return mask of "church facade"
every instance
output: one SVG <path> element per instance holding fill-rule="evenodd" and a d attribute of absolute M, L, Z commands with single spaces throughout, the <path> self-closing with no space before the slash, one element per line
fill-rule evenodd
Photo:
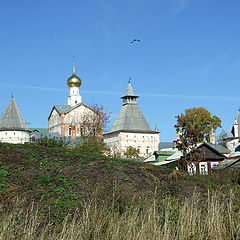
<path fill-rule="evenodd" d="M 226 143 L 226 147 L 230 150 L 232 151 L 237 147 L 239 143 L 240 133 L 240 125 L 239 127 L 240 121 L 240 109 L 239 107 L 238 113 L 236 117 L 230 133 L 228 137 L 229 138 L 224 139 Z"/>
<path fill-rule="evenodd" d="M 136 148 L 138 150 L 140 157 L 145 157 L 154 152 L 158 150 L 159 145 L 160 141 L 160 133 L 156 127 L 153 131 L 150 126 L 146 120 L 138 106 L 137 101 L 138 96 L 135 95 L 132 88 L 130 80 L 125 94 L 122 98 L 123 102 L 121 110 L 116 119 L 112 127 L 110 132 L 104 134 L 104 141 L 109 148 L 112 155 L 118 154 L 122 154 L 130 147 Z"/>
<path fill-rule="evenodd" d="M 80 78 L 76 75 L 75 70 L 75 63 L 73 66 L 73 72 L 72 76 L 68 78 L 67 83 L 69 89 L 68 104 L 64 105 L 54 105 L 52 109 L 48 118 L 48 131 L 54 133 L 58 133 L 62 136 L 69 136 L 72 138 L 88 136 L 90 133 L 94 135 L 99 135 L 99 128 L 94 127 L 97 117 L 98 117 L 96 112 L 93 108 L 89 107 L 82 103 L 82 98 L 79 92 L 79 88 L 82 82 Z"/>
<path fill-rule="evenodd" d="M 0 120 L 0 142 L 4 142 L 16 144 L 21 143 L 29 142 L 29 135 L 31 131 L 28 129 L 20 112 L 13 97 L 13 95 L 7 107 Z"/>

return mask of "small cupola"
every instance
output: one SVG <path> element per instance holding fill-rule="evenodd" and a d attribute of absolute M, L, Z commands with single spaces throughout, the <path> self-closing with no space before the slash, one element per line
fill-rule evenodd
<path fill-rule="evenodd" d="M 130 103 L 135 104 L 137 104 L 137 98 L 140 96 L 136 96 L 133 91 L 131 84 L 131 78 L 129 78 L 128 86 L 126 91 L 125 96 L 121 97 L 122 100 L 123 98 L 123 105 Z"/>

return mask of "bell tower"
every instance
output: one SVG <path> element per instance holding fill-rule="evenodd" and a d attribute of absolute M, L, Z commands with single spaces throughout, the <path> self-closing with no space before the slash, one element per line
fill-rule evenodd
<path fill-rule="evenodd" d="M 72 107 L 80 103 L 82 103 L 82 98 L 80 94 L 79 93 L 79 87 L 80 87 L 82 82 L 80 78 L 76 75 L 75 68 L 75 62 L 74 60 L 73 67 L 73 72 L 72 76 L 68 78 L 67 83 L 67 84 L 69 87 L 68 105 L 70 105 Z"/>

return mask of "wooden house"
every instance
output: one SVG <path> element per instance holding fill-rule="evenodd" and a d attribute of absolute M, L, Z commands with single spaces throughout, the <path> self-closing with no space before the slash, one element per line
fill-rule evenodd
<path fill-rule="evenodd" d="M 213 167 L 217 165 L 225 159 L 226 159 L 226 156 L 215 148 L 210 144 L 204 142 L 200 144 L 196 147 L 201 149 L 200 154 L 200 159 L 197 161 L 193 161 L 192 164 L 185 165 L 185 168 L 191 175 L 194 174 L 198 173 L 203 174 L 209 174 L 209 173 Z"/>

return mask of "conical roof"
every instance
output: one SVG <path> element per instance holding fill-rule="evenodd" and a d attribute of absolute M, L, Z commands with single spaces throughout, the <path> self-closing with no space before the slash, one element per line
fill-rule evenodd
<path fill-rule="evenodd" d="M 152 130 L 150 126 L 143 115 L 137 104 L 127 104 L 123 105 L 121 110 L 116 119 L 112 127 L 111 132 L 120 131 L 129 131 L 148 132 L 152 132 Z"/>
<path fill-rule="evenodd" d="M 132 88 L 131 83 L 129 78 L 128 86 L 126 91 L 125 96 L 121 97 L 122 99 L 131 97 L 135 99 L 139 97 L 137 96 L 135 96 L 135 95 Z"/>
<path fill-rule="evenodd" d="M 143 115 L 137 104 L 136 98 L 138 97 L 134 95 L 134 94 L 130 81 L 129 81 L 126 93 L 124 97 L 122 97 L 123 99 L 123 104 L 122 108 L 115 121 L 112 127 L 111 132 L 120 131 L 125 131 L 144 132 L 154 132 L 151 128 L 150 126 Z M 126 102 L 125 99 L 129 99 Z"/>
<path fill-rule="evenodd" d="M 0 121 L 0 130 L 15 130 L 30 131 L 27 127 L 21 114 L 19 110 L 13 97 L 12 97 L 5 111 L 2 116 L 1 120 Z"/>
<path fill-rule="evenodd" d="M 135 96 L 130 82 L 129 80 L 128 86 L 126 91 L 125 96 Z"/>

